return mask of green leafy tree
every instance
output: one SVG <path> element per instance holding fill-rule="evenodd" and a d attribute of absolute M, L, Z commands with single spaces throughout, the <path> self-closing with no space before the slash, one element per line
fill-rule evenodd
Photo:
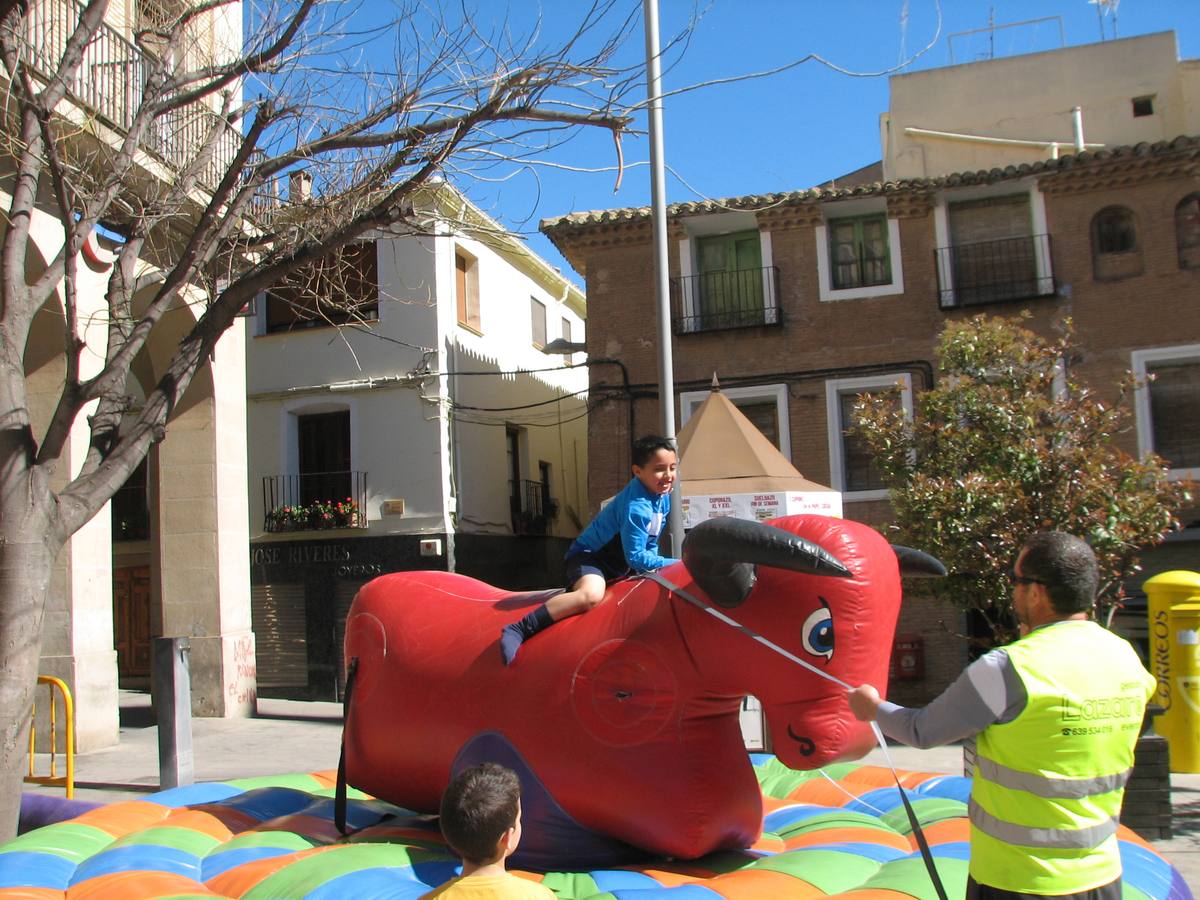
<path fill-rule="evenodd" d="M 892 394 L 862 395 L 856 405 L 857 429 L 873 450 L 891 496 L 902 540 L 939 556 L 952 574 L 932 589 L 964 610 L 977 610 L 988 627 L 987 645 L 1003 643 L 1015 636 L 1008 573 L 1024 539 L 1036 531 L 1059 530 L 1085 537 L 1092 544 L 1101 565 L 1102 585 L 1096 613 L 1107 625 L 1123 597 L 1122 582 L 1139 570 L 1137 552 L 1160 541 L 1178 525 L 1173 514 L 1190 501 L 1190 485 L 1168 481 L 1165 461 L 1153 455 L 1139 461 L 1114 445 L 1117 437 L 1128 426 L 1128 411 L 1122 403 L 1108 405 L 1072 371 L 1074 333 L 1068 319 L 1055 339 L 1042 338 L 1014 320 L 982 316 L 947 325 L 937 344 L 938 385 L 915 398 L 915 417 L 907 419 Z M 1134 384 L 1127 375 L 1118 392 L 1123 399 Z"/>

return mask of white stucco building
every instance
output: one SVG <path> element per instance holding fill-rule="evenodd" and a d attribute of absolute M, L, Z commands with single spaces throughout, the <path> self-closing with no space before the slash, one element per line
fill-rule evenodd
<path fill-rule="evenodd" d="M 453 188 L 438 182 L 415 203 L 421 233 L 378 234 L 342 254 L 342 271 L 308 295 L 285 287 L 261 297 L 247 323 L 250 521 L 252 534 L 252 593 L 260 691 L 292 696 L 336 697 L 341 669 L 341 627 L 358 586 L 380 573 L 405 569 L 450 569 L 510 587 L 557 585 L 567 539 L 577 534 L 586 509 L 587 369 L 541 349 L 555 339 L 582 342 L 585 312 L 583 293 Z M 352 314 L 315 298 L 352 306 Z"/>

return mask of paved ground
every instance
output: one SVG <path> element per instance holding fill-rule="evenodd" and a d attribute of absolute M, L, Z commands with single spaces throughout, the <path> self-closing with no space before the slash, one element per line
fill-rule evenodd
<path fill-rule="evenodd" d="M 260 699 L 257 719 L 197 719 L 192 722 L 196 781 L 219 781 L 242 777 L 337 769 L 341 728 L 341 704 Z M 122 691 L 120 745 L 76 758 L 76 799 L 108 803 L 158 789 L 158 760 L 157 731 L 147 694 Z M 1177 867 L 1190 885 L 1200 885 L 1200 774 L 1172 775 L 1172 804 L 1175 814 L 1173 840 L 1155 842 L 1155 847 Z M 962 774 L 962 758 L 958 746 L 919 751 L 897 745 L 888 750 L 892 765 L 900 769 Z M 874 750 L 863 762 L 888 765 L 881 750 Z M 60 796 L 62 790 L 29 785 L 31 791 Z"/>

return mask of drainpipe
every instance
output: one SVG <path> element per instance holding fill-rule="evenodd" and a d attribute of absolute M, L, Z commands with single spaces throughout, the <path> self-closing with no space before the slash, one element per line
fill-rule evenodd
<path fill-rule="evenodd" d="M 1085 148 L 1083 132 L 1082 111 L 1080 106 L 1076 106 L 1072 108 L 1072 116 L 1073 130 L 1075 149 L 1077 153 L 1082 152 Z"/>

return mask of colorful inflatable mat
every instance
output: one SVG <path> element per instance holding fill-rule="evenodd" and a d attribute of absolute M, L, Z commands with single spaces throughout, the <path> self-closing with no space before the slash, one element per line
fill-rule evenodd
<path fill-rule="evenodd" d="M 342 840 L 334 825 L 333 772 L 198 784 L 93 809 L 75 818 L 30 831 L 0 848 L 0 900 L 190 900 L 194 898 L 303 898 L 323 900 L 416 898 L 455 875 L 457 862 L 443 845 L 433 817 L 415 815 L 352 791 L 347 816 L 354 835 Z M 764 834 L 753 847 L 685 862 L 659 860 L 615 869 L 528 874 L 564 898 L 669 899 L 676 900 L 845 897 L 860 900 L 901 900 L 936 897 L 889 770 L 843 763 L 807 773 L 789 770 L 769 755 L 752 757 L 764 796 Z M 968 865 L 966 803 L 971 782 L 961 777 L 903 771 L 899 774 L 922 826 L 949 897 L 963 896 Z M 1180 873 L 1132 831 L 1120 830 L 1125 900 L 1194 900 Z"/>

